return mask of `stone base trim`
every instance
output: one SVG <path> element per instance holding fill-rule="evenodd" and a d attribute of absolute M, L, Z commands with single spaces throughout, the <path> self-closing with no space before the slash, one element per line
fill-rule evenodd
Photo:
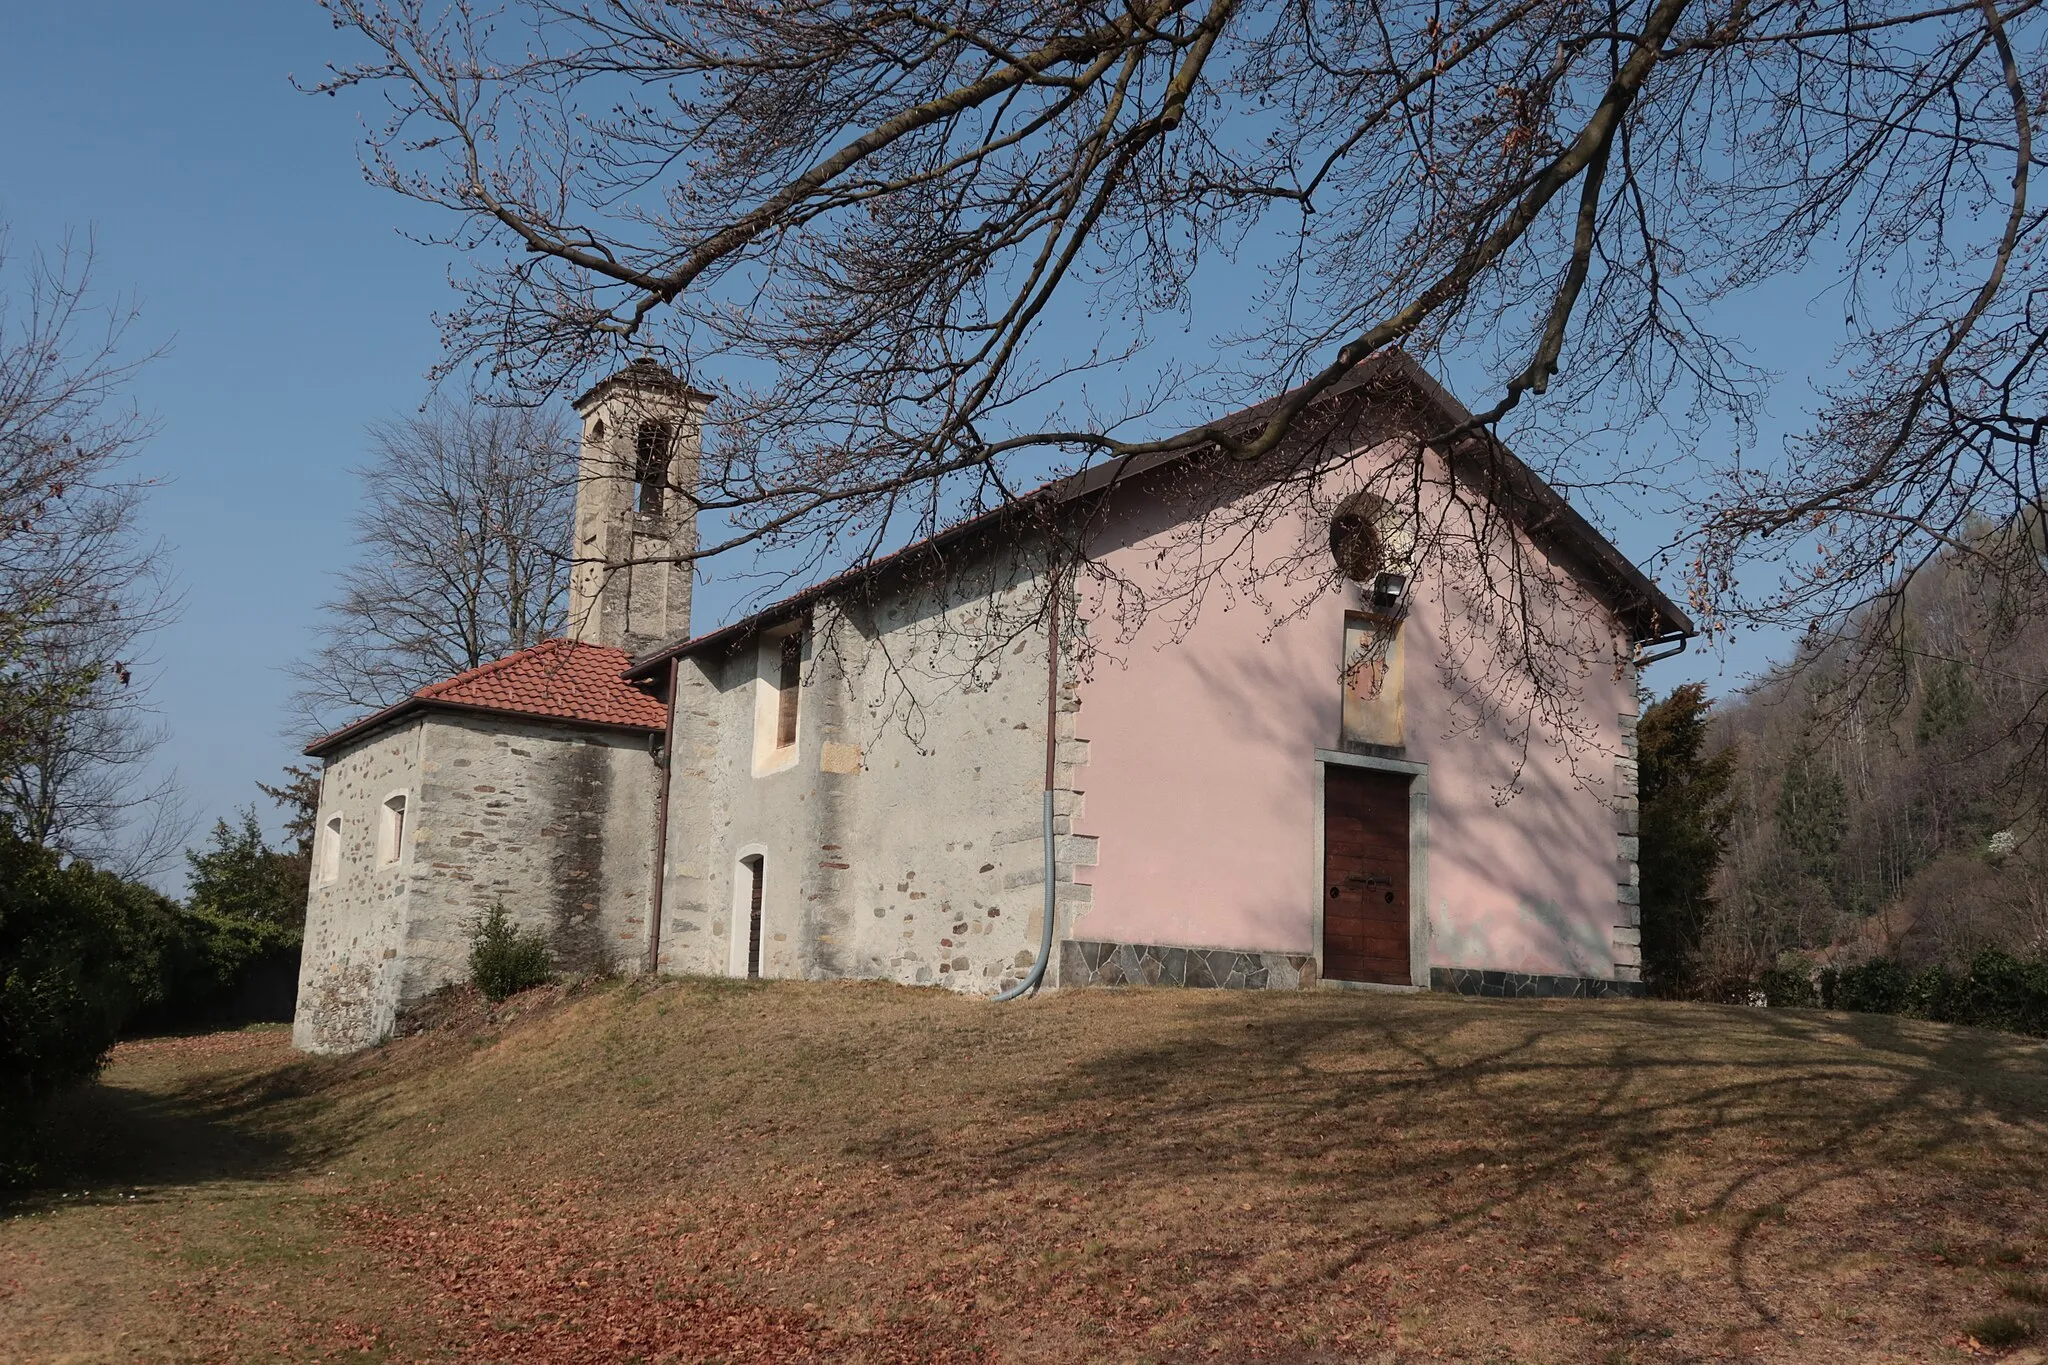
<path fill-rule="evenodd" d="M 1316 964 L 1312 955 L 1164 945 L 1145 945 L 1069 939 L 1060 942 L 1058 985 L 1062 987 L 1146 985 L 1234 989 L 1305 989 L 1316 985 Z"/>
<path fill-rule="evenodd" d="M 1605 999 L 1633 999 L 1646 997 L 1645 985 L 1639 980 L 1590 978 L 1473 968 L 1431 967 L 1430 988 L 1435 991 L 1475 997 L 1528 999 L 1551 998 Z"/>

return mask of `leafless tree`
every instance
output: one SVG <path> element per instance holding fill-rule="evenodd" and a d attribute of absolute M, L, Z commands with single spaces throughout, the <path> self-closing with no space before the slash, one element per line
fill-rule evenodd
<path fill-rule="evenodd" d="M 1746 984 L 1786 952 L 1827 952 L 1843 963 L 1882 953 L 1918 966 L 1939 960 L 1959 965 L 1986 946 L 2032 957 L 2048 949 L 2041 888 L 2048 861 L 2039 758 L 2044 694 L 2048 694 L 2048 616 L 2013 611 L 2009 585 L 1982 569 L 2009 530 L 1984 527 L 1971 537 L 1971 547 L 1934 558 L 1895 598 L 1871 604 L 1842 633 L 1815 633 L 1801 654 L 1721 711 L 1718 734 L 1739 747 L 1735 818 L 1702 956 L 1706 979 Z"/>
<path fill-rule="evenodd" d="M 368 710 L 395 702 L 420 686 L 537 643 L 562 629 L 568 571 L 567 554 L 575 475 L 574 438 L 561 421 L 529 409 L 439 404 L 416 415 L 372 427 L 373 460 L 359 471 L 365 500 L 356 520 L 360 558 L 341 577 L 341 593 L 328 604 L 319 648 L 298 666 L 297 721 L 309 737 Z"/>
<path fill-rule="evenodd" d="M 8 284 L 0 293 L 0 693 L 0 810 L 26 836 L 137 876 L 153 870 L 177 850 L 184 834 L 173 781 L 145 782 L 143 775 L 162 737 L 149 714 L 139 651 L 174 608 L 161 571 L 160 547 L 141 535 L 136 520 L 143 488 L 126 466 L 151 426 L 125 398 L 126 385 L 149 357 L 125 346 L 133 309 L 94 294 L 91 245 L 68 241 L 53 253 L 10 258 L 0 229 L 0 265 Z"/>
<path fill-rule="evenodd" d="M 1695 434 L 1724 417 L 1744 433 L 1770 383 L 1713 324 L 1730 294 L 1787 283 L 1843 304 L 1851 362 L 1787 460 L 1728 459 L 1695 527 L 1694 592 L 1710 618 L 1839 615 L 1882 595 L 1974 515 L 2009 520 L 2036 506 L 2048 328 L 2033 282 L 2044 225 L 2030 191 L 2046 29 L 2035 0 L 1068 0 L 812 1 L 520 0 L 489 10 L 417 0 L 324 0 L 370 52 L 319 88 L 376 88 L 392 111 L 368 144 L 372 179 L 448 212 L 447 237 L 477 263 L 445 325 L 451 356 L 518 390 L 551 391 L 641 345 L 720 371 L 727 398 L 701 495 L 719 527 L 700 554 L 762 542 L 844 562 L 1008 499 L 1045 469 L 1200 444 L 1243 462 L 1274 455 L 1333 388 L 1388 348 L 1488 378 L 1482 412 L 1434 438 L 1452 448 L 1496 427 L 1564 485 L 1611 482 L 1601 432 Z M 1190 337 L 1216 268 L 1257 282 L 1252 309 Z M 1526 635 L 1524 662 L 1542 656 L 1512 577 L 1489 585 L 1487 613 Z M 1738 592 L 1756 558 L 1786 564 L 1783 591 Z M 1248 425 L 1213 416 L 1255 399 L 1276 399 Z"/>

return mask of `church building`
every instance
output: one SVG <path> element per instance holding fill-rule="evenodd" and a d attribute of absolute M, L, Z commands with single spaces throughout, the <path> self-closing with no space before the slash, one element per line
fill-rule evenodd
<path fill-rule="evenodd" d="M 1638 667 L 1680 649 L 1694 627 L 1653 583 L 1407 357 L 1387 354 L 1320 399 L 1277 454 L 1242 461 L 1205 447 L 1106 462 L 730 623 L 696 630 L 690 608 L 701 424 L 712 398 L 644 358 L 585 393 L 567 636 L 439 682 L 309 745 L 324 765 L 293 1041 L 309 1051 L 346 1052 L 381 1041 L 406 1007 L 466 973 L 472 925 L 495 906 L 545 934 L 560 969 L 814 979 L 868 977 L 997 997 L 1094 985 L 1451 991 L 1487 995 L 1631 995 L 1641 990 L 1634 740 Z"/>

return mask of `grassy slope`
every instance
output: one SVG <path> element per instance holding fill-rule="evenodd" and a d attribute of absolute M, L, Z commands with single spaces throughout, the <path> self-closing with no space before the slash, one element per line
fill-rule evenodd
<path fill-rule="evenodd" d="M 1989 1315 L 2035 1316 L 2048 1274 L 2048 1045 L 1885 1018 L 1648 1005 L 1520 1004 L 1344 994 L 1079 992 L 1008 1008 L 887 986 L 690 983 L 612 987 L 558 1004 L 528 996 L 509 1019 L 466 1018 L 356 1060 L 296 1058 L 277 1031 L 123 1045 L 103 1083 L 77 1096 L 58 1121 L 76 1176 L 0 1221 L 0 1359 L 345 1358 L 867 1360 L 1011 1359 L 1931 1360 L 1971 1355 L 1970 1329 Z"/>

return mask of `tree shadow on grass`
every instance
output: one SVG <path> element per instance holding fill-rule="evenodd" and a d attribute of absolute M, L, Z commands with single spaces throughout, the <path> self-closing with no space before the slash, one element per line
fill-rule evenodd
<path fill-rule="evenodd" d="M 1893 1199 L 1899 1172 L 1966 1172 L 1968 1205 L 1954 1208 L 1989 1238 L 2033 1155 L 2048 1153 L 2048 1047 L 2034 1040 L 1864 1016 L 1639 1005 L 1315 1002 L 1306 1009 L 1246 998 L 1201 1011 L 1202 1024 L 1149 1047 L 1111 1048 L 1069 1064 L 1058 1087 L 1018 1098 L 1025 1130 L 987 1155 L 991 1176 L 1052 1175 L 1083 1192 L 1120 1180 L 1209 1182 L 1348 1238 L 1346 1254 L 1305 1271 L 1292 1290 L 1307 1293 L 1351 1267 L 1410 1263 L 1418 1245 L 1466 1242 L 1546 1247 L 1557 1287 L 1601 1284 L 1620 1245 L 1693 1220 L 1713 1223 L 1725 1279 L 1723 1305 L 1762 1327 L 1777 1323 L 1793 1286 L 1777 1281 L 1763 1247 L 1794 1210 Z M 1890 1217 L 1847 1235 L 1894 1254 L 1911 1250 L 1913 1217 Z M 1218 1246 L 1210 1273 L 1226 1273 L 1231 1255 Z"/>
<path fill-rule="evenodd" d="M 129 1202 L 174 1188 L 262 1180 L 312 1165 L 345 1145 L 341 1136 L 307 1121 L 311 1112 L 327 1108 L 305 1064 L 295 1064 L 225 1079 L 207 1077 L 163 1090 L 100 1080 L 79 1085 L 54 1100 L 39 1118 L 33 1144 L 36 1179 L 24 1187 L 0 1191 L 0 1212 L 25 1212 L 62 1203 Z"/>

